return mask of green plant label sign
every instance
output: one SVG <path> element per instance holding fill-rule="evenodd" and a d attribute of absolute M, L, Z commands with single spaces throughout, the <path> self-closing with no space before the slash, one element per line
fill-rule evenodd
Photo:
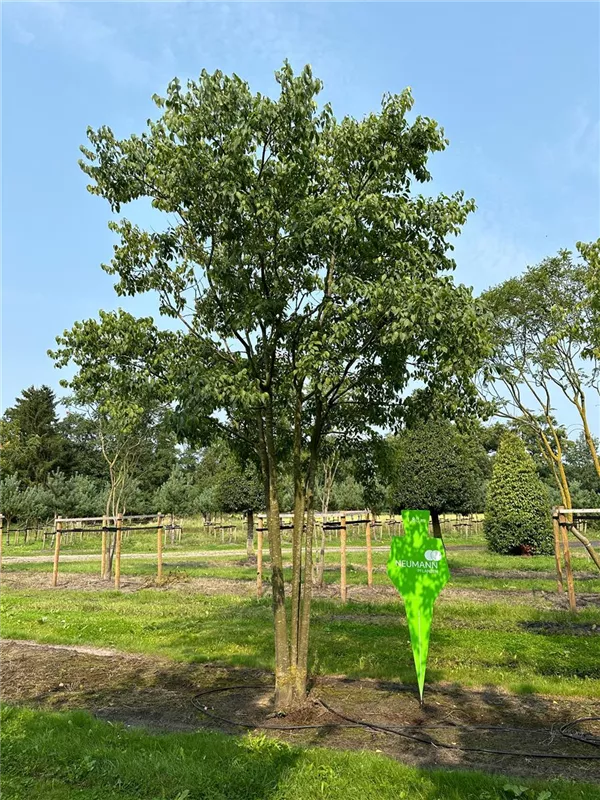
<path fill-rule="evenodd" d="M 429 511 L 416 510 L 407 510 L 402 512 L 405 536 L 392 538 L 390 557 L 387 566 L 388 575 L 402 596 L 404 601 L 420 695 L 422 701 L 434 601 L 449 579 L 449 572 L 443 540 L 429 536 Z"/>

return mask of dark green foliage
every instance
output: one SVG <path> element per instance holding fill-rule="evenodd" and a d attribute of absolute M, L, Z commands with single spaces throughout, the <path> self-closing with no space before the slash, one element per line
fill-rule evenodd
<path fill-rule="evenodd" d="M 227 512 L 241 512 L 249 510 L 261 510 L 264 506 L 264 491 L 255 468 L 249 466 L 243 469 L 238 464 L 232 464 L 231 469 L 221 475 L 216 487 L 217 501 L 220 510 Z"/>
<path fill-rule="evenodd" d="M 164 512 L 171 513 L 181 516 L 190 516 L 200 511 L 199 502 L 199 493 L 198 488 L 194 483 L 191 475 L 176 468 L 169 477 L 159 488 L 155 493 L 153 501 L 155 507 Z"/>
<path fill-rule="evenodd" d="M 68 473 L 73 474 L 80 474 L 105 481 L 108 480 L 108 472 L 106 463 L 102 455 L 96 422 L 88 416 L 74 411 L 68 411 L 65 416 L 58 424 L 58 428 L 66 443 Z"/>
<path fill-rule="evenodd" d="M 15 474 L 20 482 L 29 485 L 43 482 L 52 470 L 64 465 L 66 454 L 64 439 L 59 434 L 56 410 L 57 402 L 53 391 L 47 385 L 37 388 L 32 386 L 24 390 L 13 406 L 7 409 L 2 420 L 2 475 Z"/>
<path fill-rule="evenodd" d="M 390 442 L 389 467 L 391 471 L 389 497 L 392 510 L 413 509 L 426 509 L 438 514 L 447 512 L 470 513 L 482 511 L 484 503 L 484 487 L 489 467 L 488 457 L 479 440 L 478 436 L 460 432 L 453 424 L 444 420 L 432 420 L 405 431 Z"/>
<path fill-rule="evenodd" d="M 0 483 L 0 509 L 2 513 L 9 521 L 18 518 L 22 510 L 23 504 L 22 492 L 20 490 L 19 481 L 16 475 L 8 475 L 3 477 Z"/>
<path fill-rule="evenodd" d="M 490 550 L 505 554 L 549 554 L 553 552 L 553 540 L 550 507 L 547 490 L 537 474 L 534 462 L 521 440 L 516 434 L 508 432 L 502 438 L 488 489 L 485 516 L 484 531 Z"/>

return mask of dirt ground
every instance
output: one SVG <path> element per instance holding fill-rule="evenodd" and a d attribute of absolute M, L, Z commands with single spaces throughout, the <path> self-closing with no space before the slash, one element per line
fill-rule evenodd
<path fill-rule="evenodd" d="M 128 593 L 150 588 L 167 590 L 175 588 L 179 591 L 212 595 L 256 596 L 256 584 L 252 581 L 203 577 L 187 577 L 178 573 L 167 573 L 160 585 L 152 578 L 136 576 L 121 576 L 121 591 Z M 441 594 L 438 602 L 468 601 L 489 604 L 504 600 L 525 604 L 545 610 L 569 608 L 566 595 L 534 590 L 486 590 L 447 586 Z M 63 573 L 59 575 L 58 586 L 53 588 L 51 572 L 19 571 L 3 572 L 2 584 L 14 590 L 31 589 L 97 591 L 114 589 L 114 582 L 102 580 L 99 576 L 86 573 Z M 398 594 L 393 586 L 379 585 L 370 588 L 365 585 L 348 585 L 348 601 L 379 603 L 400 602 Z M 577 593 L 577 607 L 600 607 L 600 593 Z M 313 597 L 332 599 L 339 598 L 339 584 L 330 584 L 313 590 Z M 264 581 L 264 596 L 271 594 L 268 580 Z"/>
<path fill-rule="evenodd" d="M 231 686 L 239 688 L 196 698 L 209 713 L 249 726 L 298 725 L 324 725 L 318 728 L 269 732 L 294 744 L 380 751 L 411 765 L 453 768 L 474 768 L 518 776 L 563 777 L 600 783 L 600 760 L 569 760 L 533 757 L 533 753 L 600 756 L 599 748 L 565 738 L 558 730 L 563 723 L 582 717 L 600 715 L 600 703 L 588 699 L 513 695 L 488 687 L 478 691 L 448 684 L 426 687 L 425 705 L 421 708 L 412 687 L 376 681 L 354 681 L 338 677 L 316 679 L 305 707 L 282 718 L 272 717 L 272 675 L 263 671 L 231 668 L 223 665 L 182 664 L 160 658 L 127 654 L 112 650 L 3 640 L 0 652 L 2 661 L 2 695 L 5 702 L 54 709 L 86 709 L 97 717 L 159 732 L 217 729 L 234 734 L 246 729 L 206 717 L 192 702 L 198 694 L 211 688 Z M 334 711 L 354 719 L 394 727 L 400 736 L 359 727 L 336 727 L 343 721 Z M 451 749 L 442 745 L 510 752 L 503 754 Z M 600 723 L 586 723 L 588 733 L 600 736 Z M 413 739 L 434 739 L 438 746 Z"/>

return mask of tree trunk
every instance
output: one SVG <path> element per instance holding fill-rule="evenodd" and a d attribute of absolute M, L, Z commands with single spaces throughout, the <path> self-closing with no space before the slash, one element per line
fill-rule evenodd
<path fill-rule="evenodd" d="M 431 512 L 432 525 L 433 529 L 433 534 L 435 538 L 442 538 L 441 524 L 440 523 L 439 512 L 433 509 Z"/>
<path fill-rule="evenodd" d="M 254 539 L 254 513 L 252 509 L 247 509 L 247 557 L 249 561 L 254 554 L 254 549 L 253 545 Z"/>
<path fill-rule="evenodd" d="M 600 459 L 595 444 L 594 439 L 589 427 L 584 393 L 582 391 L 579 405 L 577 406 L 582 420 L 583 429 L 585 441 L 588 445 L 594 466 L 598 477 L 600 477 Z"/>
<path fill-rule="evenodd" d="M 275 710 L 280 711 L 291 707 L 293 699 L 293 684 L 290 679 L 287 625 L 287 617 L 285 605 L 285 589 L 282 558 L 280 520 L 277 488 L 276 455 L 273 434 L 273 421 L 272 408 L 267 404 L 264 420 L 259 418 L 260 453 L 265 485 L 265 496 L 267 511 L 267 523 L 271 568 L 272 601 L 274 624 L 275 656 Z"/>
<path fill-rule="evenodd" d="M 314 528 L 314 495 L 318 458 L 322 432 L 322 408 L 319 401 L 316 408 L 315 420 L 310 443 L 310 454 L 308 464 L 305 487 L 304 507 L 307 512 L 305 551 L 304 578 L 302 588 L 302 602 L 298 640 L 298 657 L 295 680 L 295 697 L 297 702 L 304 702 L 307 694 L 309 642 L 312 593 L 312 576 Z"/>
<path fill-rule="evenodd" d="M 291 631 L 290 654 L 291 677 L 295 684 L 295 673 L 298 662 L 298 651 L 300 631 L 300 611 L 302 580 L 302 545 L 304 530 L 305 504 L 305 485 L 302 467 L 302 415 L 301 390 L 300 386 L 294 414 L 293 472 L 294 490 L 294 501 L 292 543 L 292 578 L 291 601 Z M 312 576 L 310 572 L 309 576 L 312 581 Z"/>

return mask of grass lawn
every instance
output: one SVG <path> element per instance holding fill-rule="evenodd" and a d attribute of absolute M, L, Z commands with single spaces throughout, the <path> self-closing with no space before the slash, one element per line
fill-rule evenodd
<path fill-rule="evenodd" d="M 600 800 L 600 787 L 556 781 L 537 782 L 489 776 L 478 773 L 431 771 L 409 767 L 377 754 L 298 748 L 260 734 L 235 737 L 209 732 L 178 734 L 152 734 L 92 719 L 86 712 L 55 713 L 5 707 L 2 711 L 2 795 L 13 800 L 217 800 L 311 800 L 315 798 L 377 800 L 508 800 L 519 797 L 523 800 Z"/>
<path fill-rule="evenodd" d="M 2 722 L 2 791 L 12 800 L 193 800 L 197 799 L 306 800 L 314 798 L 436 800 L 600 800 L 599 787 L 555 781 L 534 784 L 522 779 L 490 776 L 475 772 L 446 772 L 408 767 L 377 753 L 300 748 L 260 735 L 236 737 L 210 732 L 154 734 L 96 720 L 82 711 L 61 712 L 5 707 Z M 242 565 L 240 556 L 180 557 L 169 549 L 165 553 L 165 574 L 183 579 L 166 590 L 147 588 L 132 592 L 58 590 L 10 587 L 11 571 L 51 572 L 52 563 L 4 565 L 6 580 L 2 587 L 2 636 L 63 644 L 84 644 L 166 657 L 181 662 L 213 663 L 270 670 L 274 667 L 271 600 L 223 594 L 207 596 L 186 585 L 185 577 L 255 580 L 255 567 Z M 534 607 L 525 594 L 509 595 L 506 589 L 555 591 L 553 557 L 504 557 L 477 550 L 450 551 L 451 587 L 488 590 L 484 602 L 476 596 L 451 594 L 435 607 L 427 674 L 428 682 L 587 698 L 600 698 L 600 608 L 581 609 L 575 617 L 564 611 Z M 311 669 L 314 674 L 390 680 L 414 684 L 414 665 L 401 601 L 373 603 L 315 599 L 311 636 Z M 574 569 L 586 577 L 575 582 L 579 592 L 600 591 L 600 579 L 586 554 L 573 551 Z M 155 577 L 155 559 L 122 560 L 122 575 Z M 366 585 L 365 553 L 350 553 L 347 582 Z M 99 561 L 61 562 L 60 574 L 98 574 Z M 374 553 L 376 585 L 390 584 L 384 570 L 388 553 Z M 338 553 L 327 554 L 326 582 L 339 582 Z M 497 601 L 488 600 L 497 589 Z"/>
<path fill-rule="evenodd" d="M 164 655 L 179 660 L 210 662 L 273 669 L 273 645 L 270 601 L 225 595 L 209 596 L 172 589 L 168 591 L 145 589 L 133 593 L 31 590 L 13 591 L 5 585 L 2 598 L 3 637 L 54 643 L 112 646 L 127 651 Z M 591 625 L 600 625 L 600 612 L 596 609 L 582 609 L 574 620 L 567 611 L 548 611 L 511 603 L 446 602 L 438 604 L 433 623 L 427 680 L 457 682 L 466 685 L 495 685 L 513 691 L 600 697 L 600 640 Z M 312 669 L 317 673 L 376 678 L 414 682 L 414 669 L 405 618 L 400 603 L 353 603 L 343 606 L 333 601 L 315 600 L 312 630 Z"/>

